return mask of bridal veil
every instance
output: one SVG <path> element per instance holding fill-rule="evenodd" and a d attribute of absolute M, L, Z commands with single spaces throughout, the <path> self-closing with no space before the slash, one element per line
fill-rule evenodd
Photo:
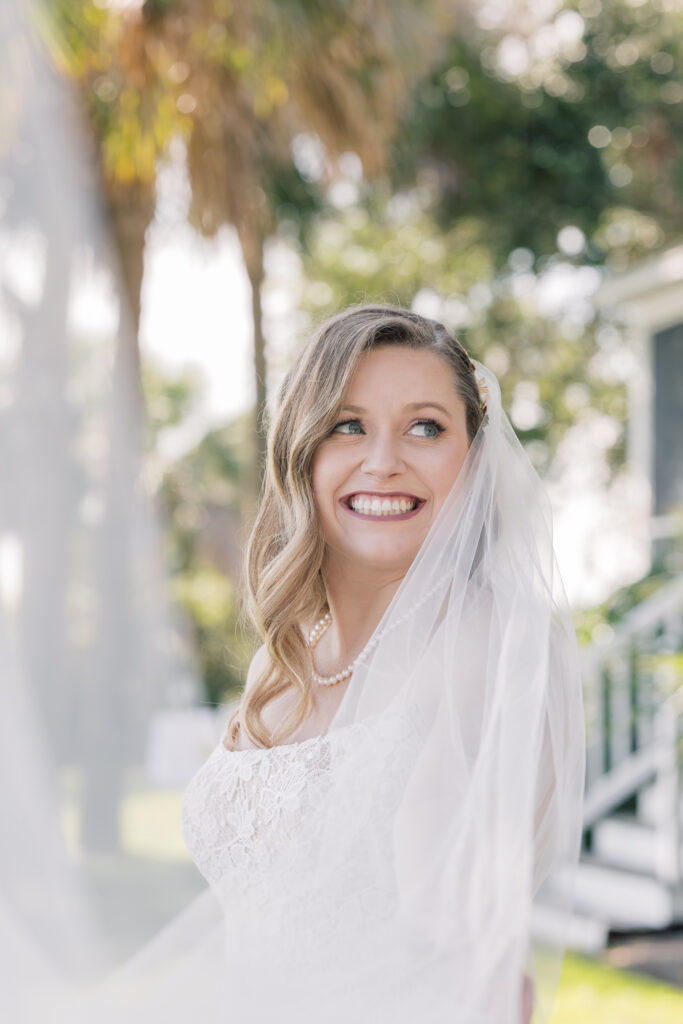
<path fill-rule="evenodd" d="M 189 721 L 202 700 L 185 628 L 170 602 L 161 510 L 156 507 L 150 459 L 142 452 L 143 425 L 137 424 L 127 322 L 83 146 L 80 150 L 73 98 L 41 58 L 20 3 L 0 0 L 0 73 L 3 77 L 0 150 L 0 445 L 4 473 L 0 509 L 0 1016 L 18 1022 L 210 1022 L 327 1021 L 519 1024 L 523 974 L 534 979 L 537 1022 L 548 1021 L 571 921 L 572 876 L 579 854 L 584 776 L 584 719 L 576 640 L 554 557 L 548 499 L 501 406 L 499 384 L 487 367 L 475 364 L 488 389 L 487 412 L 457 480 L 358 664 L 328 732 L 355 738 L 327 766 L 324 795 L 269 873 L 267 899 L 259 909 L 228 886 L 206 886 L 182 851 L 174 795 L 198 766 L 181 743 L 163 747 L 177 720 Z M 369 896 L 362 919 L 356 913 L 360 882 Z M 155 849 L 153 836 L 170 828 L 172 842 Z"/>

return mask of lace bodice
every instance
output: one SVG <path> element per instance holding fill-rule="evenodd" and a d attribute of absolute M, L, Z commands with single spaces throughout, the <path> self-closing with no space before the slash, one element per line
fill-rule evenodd
<path fill-rule="evenodd" d="M 374 716 L 305 740 L 273 747 L 230 751 L 220 741 L 186 788 L 181 807 L 181 826 L 186 845 L 202 874 L 221 893 L 238 888 L 244 891 L 254 888 L 264 879 L 276 857 L 300 838 L 301 826 L 324 793 L 327 773 L 333 759 L 349 753 L 356 741 L 370 733 L 378 743 L 394 742 L 401 747 L 405 756 L 395 760 L 395 777 L 383 779 L 377 798 L 389 799 L 391 787 L 398 791 L 420 731 L 415 713 L 402 709 Z"/>
<path fill-rule="evenodd" d="M 310 805 L 314 788 L 324 774 L 333 747 L 337 745 L 337 734 L 312 737 L 300 742 L 273 747 L 229 751 L 221 740 L 185 791 L 182 804 L 182 829 L 185 842 L 199 869 L 210 883 L 217 885 L 229 874 L 238 879 L 245 888 L 256 882 L 278 848 L 295 838 L 297 825 Z"/>
<path fill-rule="evenodd" d="M 303 741 L 266 749 L 228 750 L 221 740 L 189 783 L 182 801 L 182 830 L 189 852 L 217 895 L 223 910 L 227 997 L 232 1020 L 270 1021 L 272 1012 L 259 1016 L 266 988 L 268 1008 L 278 1005 L 287 1010 L 287 1020 L 314 1020 L 331 1024 L 360 1020 L 367 1024 L 391 1024 L 418 1019 L 451 1020 L 430 1003 L 441 989 L 426 973 L 421 982 L 414 975 L 413 936 L 396 915 L 397 878 L 393 861 L 393 809 L 399 806 L 414 761 L 423 747 L 425 728 L 414 706 L 393 709 Z M 333 830 L 322 850 L 324 810 L 332 798 L 330 788 L 341 776 L 344 785 L 332 791 L 341 832 Z"/>

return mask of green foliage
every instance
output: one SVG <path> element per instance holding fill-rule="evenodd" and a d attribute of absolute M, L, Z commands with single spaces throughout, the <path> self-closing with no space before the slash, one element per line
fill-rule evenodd
<path fill-rule="evenodd" d="M 480 52 L 468 42 L 455 41 L 445 65 L 416 93 L 397 156 L 397 185 L 414 180 L 421 167 L 428 167 L 438 180 L 439 196 L 434 219 L 446 226 L 464 215 L 483 219 L 489 244 L 502 264 L 511 250 L 522 246 L 542 255 L 555 252 L 558 223 L 571 223 L 590 231 L 606 202 L 606 174 L 597 151 L 587 143 L 587 112 L 543 92 L 536 107 L 528 107 L 517 84 L 497 80 L 482 67 Z M 456 90 L 448 87 L 455 71 L 469 84 Z"/>
<path fill-rule="evenodd" d="M 143 20 L 126 21 L 116 9 L 87 0 L 76 3 L 70 0 L 49 4 L 33 1 L 36 18 L 55 65 L 78 83 L 89 120 L 99 146 L 104 182 L 108 189 L 121 185 L 152 184 L 156 176 L 156 163 L 173 137 L 187 135 L 190 123 L 177 105 L 173 96 L 172 63 L 168 49 L 159 41 L 145 36 Z"/>
<path fill-rule="evenodd" d="M 201 382 L 194 372 L 188 371 L 174 377 L 167 376 L 151 359 L 146 358 L 142 363 L 142 382 L 147 413 L 147 420 L 150 432 L 149 449 L 156 450 L 161 432 L 180 425 L 195 409 L 200 399 L 201 391 Z"/>
<path fill-rule="evenodd" d="M 648 573 L 643 577 L 619 589 L 600 605 L 590 609 L 577 609 L 573 615 L 579 644 L 589 644 L 605 633 L 605 627 L 611 628 L 618 627 L 625 615 L 672 580 L 677 574 L 656 561 Z"/>
<path fill-rule="evenodd" d="M 329 210 L 329 205 L 326 201 L 318 185 L 302 175 L 293 163 L 284 166 L 264 157 L 263 166 L 263 175 L 264 191 L 268 196 L 273 208 L 275 222 L 281 227 L 285 224 L 300 244 L 304 245 L 310 226 L 320 215 Z"/>
<path fill-rule="evenodd" d="M 192 624 L 199 665 L 208 701 L 217 704 L 236 695 L 240 688 L 247 661 L 245 646 L 235 635 L 238 611 L 234 584 L 228 575 L 209 564 L 194 560 L 175 576 L 173 594 L 188 615 Z M 184 524 L 175 522 L 175 529 L 182 529 Z"/>
<path fill-rule="evenodd" d="M 75 3 L 71 0 L 27 0 L 27 12 L 38 36 L 43 42 L 52 61 L 63 73 L 79 76 L 86 74 L 93 62 L 93 56 L 98 47 L 98 43 L 109 22 L 109 16 L 104 6 L 89 2 Z"/>
<path fill-rule="evenodd" d="M 165 546 L 173 578 L 173 596 L 183 609 L 191 625 L 207 699 L 215 704 L 233 699 L 239 691 L 254 647 L 254 638 L 240 626 L 240 600 L 238 590 L 240 573 L 242 496 L 244 491 L 245 457 L 251 423 L 248 415 L 207 433 L 183 455 L 163 465 L 156 451 L 165 441 L 165 433 L 182 426 L 201 400 L 201 383 L 194 373 L 168 377 L 148 358 L 142 363 L 148 430 L 148 456 L 159 480 L 159 497 L 165 512 Z"/>
<path fill-rule="evenodd" d="M 445 325 L 455 329 L 470 351 L 497 372 L 512 422 L 539 472 L 546 473 L 566 429 L 585 417 L 605 416 L 614 422 L 614 441 L 605 453 L 609 472 L 617 472 L 624 460 L 627 401 L 614 344 L 595 315 L 543 314 L 534 300 L 540 275 L 562 264 L 622 265 L 679 236 L 683 225 L 680 186 L 683 176 L 683 104 L 673 102 L 683 91 L 679 78 L 683 14 L 614 0 L 565 4 L 556 17 L 581 28 L 571 40 L 548 42 L 556 23 L 546 26 L 545 48 L 511 27 L 484 29 L 473 12 L 445 42 L 441 63 L 417 84 L 405 109 L 386 178 L 362 183 L 357 203 L 339 210 L 325 209 L 300 233 L 301 256 L 307 278 L 302 304 L 316 320 L 350 303 L 369 299 L 411 305 L 426 291 L 440 304 Z M 514 71 L 503 55 L 510 44 L 527 54 Z M 560 248 L 562 228 L 574 229 L 569 243 Z"/>
<path fill-rule="evenodd" d="M 435 220 L 446 228 L 464 216 L 478 218 L 486 230 L 485 237 L 501 267 L 510 251 L 524 246 L 538 259 L 556 253 L 558 229 L 573 224 L 583 231 L 588 242 L 580 255 L 582 262 L 602 262 L 617 250 L 622 257 L 636 257 L 680 235 L 683 225 L 680 191 L 683 175 L 683 88 L 679 75 L 683 46 L 683 12 L 614 0 L 591 4 L 566 4 L 558 17 L 580 10 L 585 23 L 583 38 L 534 56 L 533 40 L 527 44 L 527 62 L 514 74 L 504 62 L 504 44 L 524 45 L 520 35 L 482 29 L 472 18 L 451 41 L 443 63 L 415 90 L 395 150 L 393 186 L 406 188 L 422 174 L 437 191 Z"/>

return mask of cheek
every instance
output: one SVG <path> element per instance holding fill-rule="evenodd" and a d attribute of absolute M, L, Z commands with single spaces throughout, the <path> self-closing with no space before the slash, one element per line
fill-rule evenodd
<path fill-rule="evenodd" d="M 334 469 L 332 461 L 324 455 L 313 460 L 311 472 L 311 482 L 315 501 L 318 509 L 324 512 L 325 508 L 329 506 L 330 500 L 334 487 Z"/>
<path fill-rule="evenodd" d="M 311 471 L 311 482 L 318 526 L 323 540 L 327 543 L 331 543 L 335 534 L 336 521 L 334 505 L 335 484 L 332 465 L 329 459 L 321 458 L 313 463 Z"/>
<path fill-rule="evenodd" d="M 463 465 L 467 457 L 470 446 L 469 439 L 466 438 L 463 442 L 458 453 L 455 466 L 455 470 L 453 476 L 453 480 L 455 480 Z"/>
<path fill-rule="evenodd" d="M 320 451 L 313 459 L 311 471 L 311 480 L 316 499 L 322 502 L 330 500 L 337 488 L 341 486 L 344 476 L 343 459 L 336 457 L 334 453 L 329 451 Z"/>
<path fill-rule="evenodd" d="M 469 448 L 469 441 L 465 441 L 452 451 L 440 478 L 439 495 L 442 502 L 452 488 L 461 470 L 467 456 Z"/>

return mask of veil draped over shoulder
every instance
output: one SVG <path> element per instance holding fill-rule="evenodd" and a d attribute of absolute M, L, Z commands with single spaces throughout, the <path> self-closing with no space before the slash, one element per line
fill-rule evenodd
<path fill-rule="evenodd" d="M 574 631 L 553 555 L 550 509 L 543 489 L 501 407 L 499 384 L 486 366 L 476 365 L 489 391 L 487 412 L 458 478 L 360 660 L 329 729 L 326 759 L 294 838 L 282 845 L 252 891 L 231 874 L 206 885 L 187 855 L 180 831 L 179 796 L 200 766 L 177 721 L 206 730 L 206 754 L 219 740 L 222 725 L 206 727 L 187 632 L 169 600 L 170 571 L 164 560 L 163 519 L 155 503 L 136 413 L 129 327 L 79 136 L 72 96 L 42 60 L 15 0 L 0 0 L 0 73 L 5 101 L 0 110 L 0 450 L 4 472 L 0 508 L 0 1017 L 11 1022 L 206 1022 L 327 1021 L 519 1024 L 523 976 L 533 978 L 537 1022 L 548 1020 L 570 923 L 572 880 L 580 845 L 585 751 L 582 695 Z"/>

